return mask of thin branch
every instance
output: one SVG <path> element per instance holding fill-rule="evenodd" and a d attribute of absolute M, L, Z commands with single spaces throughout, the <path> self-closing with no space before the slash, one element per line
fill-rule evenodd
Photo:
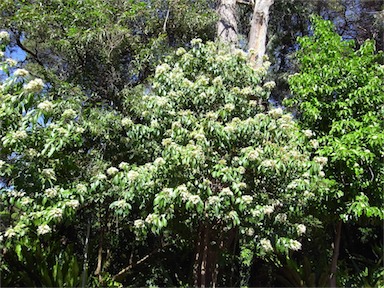
<path fill-rule="evenodd" d="M 162 249 L 166 247 L 168 245 L 166 245 L 156 249 L 139 260 L 129 265 L 121 270 L 115 275 L 112 277 L 114 281 L 118 281 L 123 279 L 126 274 L 131 270 L 137 266 L 141 264 L 147 260 L 151 257 L 156 254 Z"/>
<path fill-rule="evenodd" d="M 164 34 L 165 32 L 166 34 L 166 30 L 167 22 L 169 17 L 170 9 L 168 9 L 167 12 L 163 27 Z"/>
<path fill-rule="evenodd" d="M 26 52 L 31 55 L 40 66 L 44 67 L 44 65 L 39 59 L 38 55 L 23 45 L 20 39 L 20 37 L 16 37 L 16 42 L 19 47 Z"/>

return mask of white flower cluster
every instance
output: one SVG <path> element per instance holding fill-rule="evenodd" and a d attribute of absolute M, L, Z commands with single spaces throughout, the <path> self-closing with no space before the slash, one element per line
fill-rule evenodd
<path fill-rule="evenodd" d="M 276 84 L 274 81 L 268 81 L 270 82 L 266 82 L 263 86 L 264 88 L 270 91 L 275 88 Z"/>
<path fill-rule="evenodd" d="M 201 199 L 199 195 L 190 195 L 188 200 L 193 204 L 196 205 L 201 202 Z"/>
<path fill-rule="evenodd" d="M 274 206 L 270 205 L 266 205 L 268 206 L 264 206 L 263 209 L 264 214 L 269 215 L 273 213 L 274 211 Z"/>
<path fill-rule="evenodd" d="M 33 80 L 32 80 L 24 86 L 24 90 L 29 93 L 37 93 L 42 91 L 44 87 L 44 83 L 42 79 L 37 78 Z"/>
<path fill-rule="evenodd" d="M 233 111 L 235 109 L 235 105 L 231 103 L 227 103 L 229 104 L 225 104 L 224 109 L 225 110 L 229 112 Z"/>
<path fill-rule="evenodd" d="M 87 188 L 86 185 L 82 184 L 77 184 L 76 187 L 77 191 L 81 193 L 85 193 L 87 192 Z"/>
<path fill-rule="evenodd" d="M 306 226 L 304 224 L 300 224 L 296 226 L 296 230 L 299 236 L 300 235 L 305 234 L 306 230 Z"/>
<path fill-rule="evenodd" d="M 62 218 L 63 212 L 64 211 L 60 208 L 54 208 L 50 210 L 48 214 L 50 217 L 55 218 Z"/>
<path fill-rule="evenodd" d="M 66 206 L 71 208 L 73 209 L 77 209 L 75 208 L 79 207 L 80 204 L 78 200 L 72 199 L 74 200 L 71 200 L 65 203 Z"/>
<path fill-rule="evenodd" d="M 302 245 L 299 241 L 295 240 L 292 240 L 292 238 L 289 242 L 289 249 L 296 251 L 301 250 L 302 246 Z"/>
<path fill-rule="evenodd" d="M 126 117 L 122 119 L 121 122 L 121 123 L 123 127 L 129 127 L 133 125 L 134 124 L 132 120 L 129 118 Z"/>
<path fill-rule="evenodd" d="M 48 224 L 44 224 L 39 226 L 38 226 L 37 230 L 37 234 L 39 235 L 43 235 L 51 232 L 51 230 L 50 226 L 46 225 Z"/>
<path fill-rule="evenodd" d="M 64 111 L 62 115 L 63 118 L 71 119 L 75 118 L 77 114 L 76 111 L 75 111 L 72 109 L 68 109 L 64 110 Z"/>
<path fill-rule="evenodd" d="M 208 197 L 208 204 L 211 205 L 215 205 L 219 203 L 220 203 L 221 199 L 220 197 L 216 196 L 212 196 Z"/>
<path fill-rule="evenodd" d="M 244 202 L 244 203 L 249 204 L 251 204 L 253 200 L 253 197 L 250 195 L 244 195 L 243 194 L 242 199 Z"/>
<path fill-rule="evenodd" d="M 54 170 L 50 168 L 46 168 L 48 169 L 43 169 L 42 172 L 43 176 L 47 179 L 53 180 L 57 178 L 56 177 Z"/>
<path fill-rule="evenodd" d="M 119 170 L 115 167 L 111 167 L 107 169 L 106 172 L 108 175 L 113 176 L 118 173 Z"/>
<path fill-rule="evenodd" d="M 176 51 L 176 55 L 179 56 L 180 56 L 186 53 L 186 50 L 182 47 L 178 48 Z"/>
<path fill-rule="evenodd" d="M 16 139 L 17 140 L 21 140 L 26 139 L 28 135 L 27 135 L 26 131 L 22 130 L 18 130 L 18 131 L 13 132 L 12 138 Z"/>
<path fill-rule="evenodd" d="M 47 113 L 51 112 L 54 107 L 54 104 L 51 102 L 47 100 L 44 101 L 38 104 L 37 108 Z"/>
<path fill-rule="evenodd" d="M 143 228 L 145 225 L 145 221 L 141 219 L 138 219 L 134 221 L 134 227 L 138 229 Z"/>
<path fill-rule="evenodd" d="M 25 206 L 33 202 L 33 201 L 34 200 L 29 197 L 23 197 L 22 199 L 21 197 L 20 204 L 23 206 Z"/>
<path fill-rule="evenodd" d="M 227 188 L 223 188 L 220 193 L 219 195 L 226 196 L 233 196 L 233 193 L 229 187 L 225 187 Z"/>
<path fill-rule="evenodd" d="M 275 221 L 281 223 L 285 223 L 287 220 L 287 214 L 283 213 L 279 213 L 277 216 L 276 214 Z"/>
<path fill-rule="evenodd" d="M 165 158 L 159 157 L 155 159 L 154 164 L 154 165 L 159 166 L 161 166 L 165 164 L 167 162 L 163 159 Z"/>
<path fill-rule="evenodd" d="M 27 70 L 23 69 L 17 69 L 16 71 L 15 69 L 14 76 L 19 77 L 25 77 L 29 75 L 29 72 Z"/>
<path fill-rule="evenodd" d="M 259 152 L 261 151 L 254 149 L 256 150 L 252 150 L 248 153 L 247 157 L 250 161 L 254 161 L 258 159 L 260 154 Z"/>
<path fill-rule="evenodd" d="M 194 38 L 196 39 L 192 39 L 190 43 L 191 43 L 192 46 L 198 45 L 202 43 L 202 39 L 198 38 Z"/>
<path fill-rule="evenodd" d="M 15 67 L 17 65 L 17 61 L 13 59 L 9 58 L 8 58 L 4 61 L 11 67 Z"/>
<path fill-rule="evenodd" d="M 303 132 L 306 137 L 310 138 L 314 135 L 313 134 L 312 130 L 307 129 L 309 130 L 304 130 Z"/>
<path fill-rule="evenodd" d="M 326 157 L 314 157 L 314 158 L 313 160 L 318 163 L 322 166 L 327 164 L 328 160 L 328 158 Z"/>
<path fill-rule="evenodd" d="M 277 162 L 276 160 L 266 159 L 267 160 L 263 160 L 260 165 L 264 167 L 275 167 Z"/>
<path fill-rule="evenodd" d="M 262 249 L 266 252 L 274 251 L 273 250 L 273 248 L 271 243 L 269 239 L 266 239 L 264 238 L 260 240 L 260 244 Z"/>
<path fill-rule="evenodd" d="M 120 200 L 113 202 L 113 206 L 114 206 L 121 209 L 126 209 L 124 208 L 128 207 L 128 203 L 124 200 Z"/>
<path fill-rule="evenodd" d="M 129 181 L 134 181 L 139 175 L 139 173 L 137 171 L 131 170 L 127 173 L 127 179 L 128 177 Z"/>
<path fill-rule="evenodd" d="M 119 167 L 119 169 L 125 170 L 129 168 L 129 164 L 125 162 L 121 162 L 118 167 Z"/>
<path fill-rule="evenodd" d="M 170 66 L 166 63 L 164 63 L 156 67 L 155 74 L 157 76 L 165 73 L 170 70 Z"/>
<path fill-rule="evenodd" d="M 10 36 L 8 32 L 4 31 L 0 31 L 0 42 L 8 42 L 10 40 Z"/>
<path fill-rule="evenodd" d="M 278 107 L 280 108 L 276 108 L 269 111 L 268 113 L 272 118 L 276 119 L 280 118 L 283 114 L 283 112 L 282 108 Z"/>

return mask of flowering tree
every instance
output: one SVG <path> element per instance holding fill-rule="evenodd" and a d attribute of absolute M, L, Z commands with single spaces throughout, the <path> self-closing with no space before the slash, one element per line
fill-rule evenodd
<path fill-rule="evenodd" d="M 241 50 L 231 55 L 222 47 L 195 39 L 189 52 L 180 47 L 175 56 L 158 67 L 150 90 L 134 94 L 131 90 L 125 101 L 127 114 L 123 115 L 107 107 L 89 104 L 77 89 L 63 83 L 61 89 L 49 89 L 43 80 L 34 78 L 25 69 L 15 69 L 13 61 L 2 58 L 1 67 L 8 76 L 2 83 L 0 91 L 1 103 L 0 109 L 1 139 L 0 161 L 2 224 L 1 228 L 3 264 L 1 268 L 10 284 L 59 286 L 91 283 L 108 286 L 121 282 L 125 284 L 150 285 L 132 275 L 134 268 L 162 251 L 177 253 L 186 251 L 192 266 L 190 273 L 178 274 L 172 285 L 187 283 L 202 286 L 229 283 L 226 266 L 233 263 L 241 267 L 244 285 L 250 266 L 255 258 L 274 259 L 276 254 L 287 254 L 302 249 L 301 240 L 313 220 L 307 210 L 318 198 L 327 193 L 329 184 L 322 171 L 325 161 L 322 157 L 310 158 L 316 143 L 310 140 L 311 131 L 301 132 L 289 114 L 285 114 L 280 108 L 266 111 L 268 96 L 275 83 L 262 81 L 269 63 L 255 70 L 248 65 L 247 56 Z M 38 259 L 40 264 L 35 268 L 34 259 Z M 6 34 L 1 34 L 2 40 L 7 40 Z"/>
<path fill-rule="evenodd" d="M 138 134 L 149 140 L 156 140 L 158 144 L 150 143 L 156 159 L 138 166 L 121 163 L 119 169 L 111 167 L 113 185 L 122 189 L 119 199 L 111 204 L 114 210 L 125 219 L 132 217 L 134 221 L 125 223 L 134 226 L 137 235 L 141 240 L 153 234 L 161 236 L 163 245 L 170 245 L 185 249 L 193 247 L 193 283 L 198 286 L 217 285 L 220 268 L 218 263 L 225 263 L 225 255 L 235 256 L 232 251 L 238 244 L 241 252 L 239 256 L 243 267 L 249 266 L 255 257 L 272 257 L 273 252 L 284 253 L 301 249 L 300 237 L 305 233 L 307 224 L 311 224 L 311 217 L 305 217 L 304 213 L 311 202 L 327 191 L 327 182 L 323 177 L 324 158 L 311 159 L 310 131 L 301 133 L 289 114 L 284 114 L 280 108 L 264 112 L 263 104 L 275 83 L 269 82 L 263 84 L 262 80 L 269 62 L 256 71 L 247 64 L 247 55 L 240 51 L 230 55 L 212 43 L 203 44 L 198 39 L 191 42 L 193 48 L 187 52 L 182 48 L 177 50 L 175 60 L 169 60 L 157 68 L 152 90 L 149 94 L 128 100 L 131 118 L 122 120 L 128 139 L 136 139 Z M 114 278 L 121 279 L 127 270 L 122 269 Z M 219 285 L 230 284 L 223 282 Z"/>

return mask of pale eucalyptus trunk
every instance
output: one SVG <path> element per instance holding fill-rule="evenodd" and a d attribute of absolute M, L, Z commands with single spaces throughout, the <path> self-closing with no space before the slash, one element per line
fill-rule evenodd
<path fill-rule="evenodd" d="M 220 18 L 217 25 L 217 34 L 219 41 L 225 43 L 229 44 L 233 49 L 238 43 L 238 31 L 236 11 L 236 0 L 221 0 L 218 7 L 218 13 Z"/>
<path fill-rule="evenodd" d="M 253 16 L 252 17 L 249 38 L 248 48 L 252 54 L 250 60 L 254 65 L 255 67 L 259 67 L 262 65 L 263 59 L 266 49 L 266 45 L 267 33 L 269 17 L 270 8 L 273 4 L 275 0 L 256 0 L 254 4 Z"/>

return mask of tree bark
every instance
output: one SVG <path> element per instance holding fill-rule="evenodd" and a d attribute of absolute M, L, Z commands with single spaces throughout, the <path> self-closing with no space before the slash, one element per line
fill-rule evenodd
<path fill-rule="evenodd" d="M 336 226 L 335 235 L 333 251 L 333 254 L 330 274 L 330 278 L 329 283 L 330 287 L 338 287 L 336 286 L 336 282 L 337 264 L 339 255 L 340 247 L 341 234 L 342 222 L 340 219 Z"/>
<path fill-rule="evenodd" d="M 259 67 L 262 65 L 263 59 L 266 49 L 266 44 L 267 32 L 269 17 L 269 11 L 271 6 L 274 2 L 274 0 L 256 0 L 254 7 L 249 36 L 249 40 L 248 47 L 252 53 L 250 59 L 251 63 L 253 63 L 255 67 Z"/>
<path fill-rule="evenodd" d="M 236 0 L 221 0 L 219 4 L 217 12 L 218 12 L 220 18 L 217 25 L 217 34 L 219 41 L 229 44 L 233 49 L 238 43 L 238 32 L 236 12 Z"/>

